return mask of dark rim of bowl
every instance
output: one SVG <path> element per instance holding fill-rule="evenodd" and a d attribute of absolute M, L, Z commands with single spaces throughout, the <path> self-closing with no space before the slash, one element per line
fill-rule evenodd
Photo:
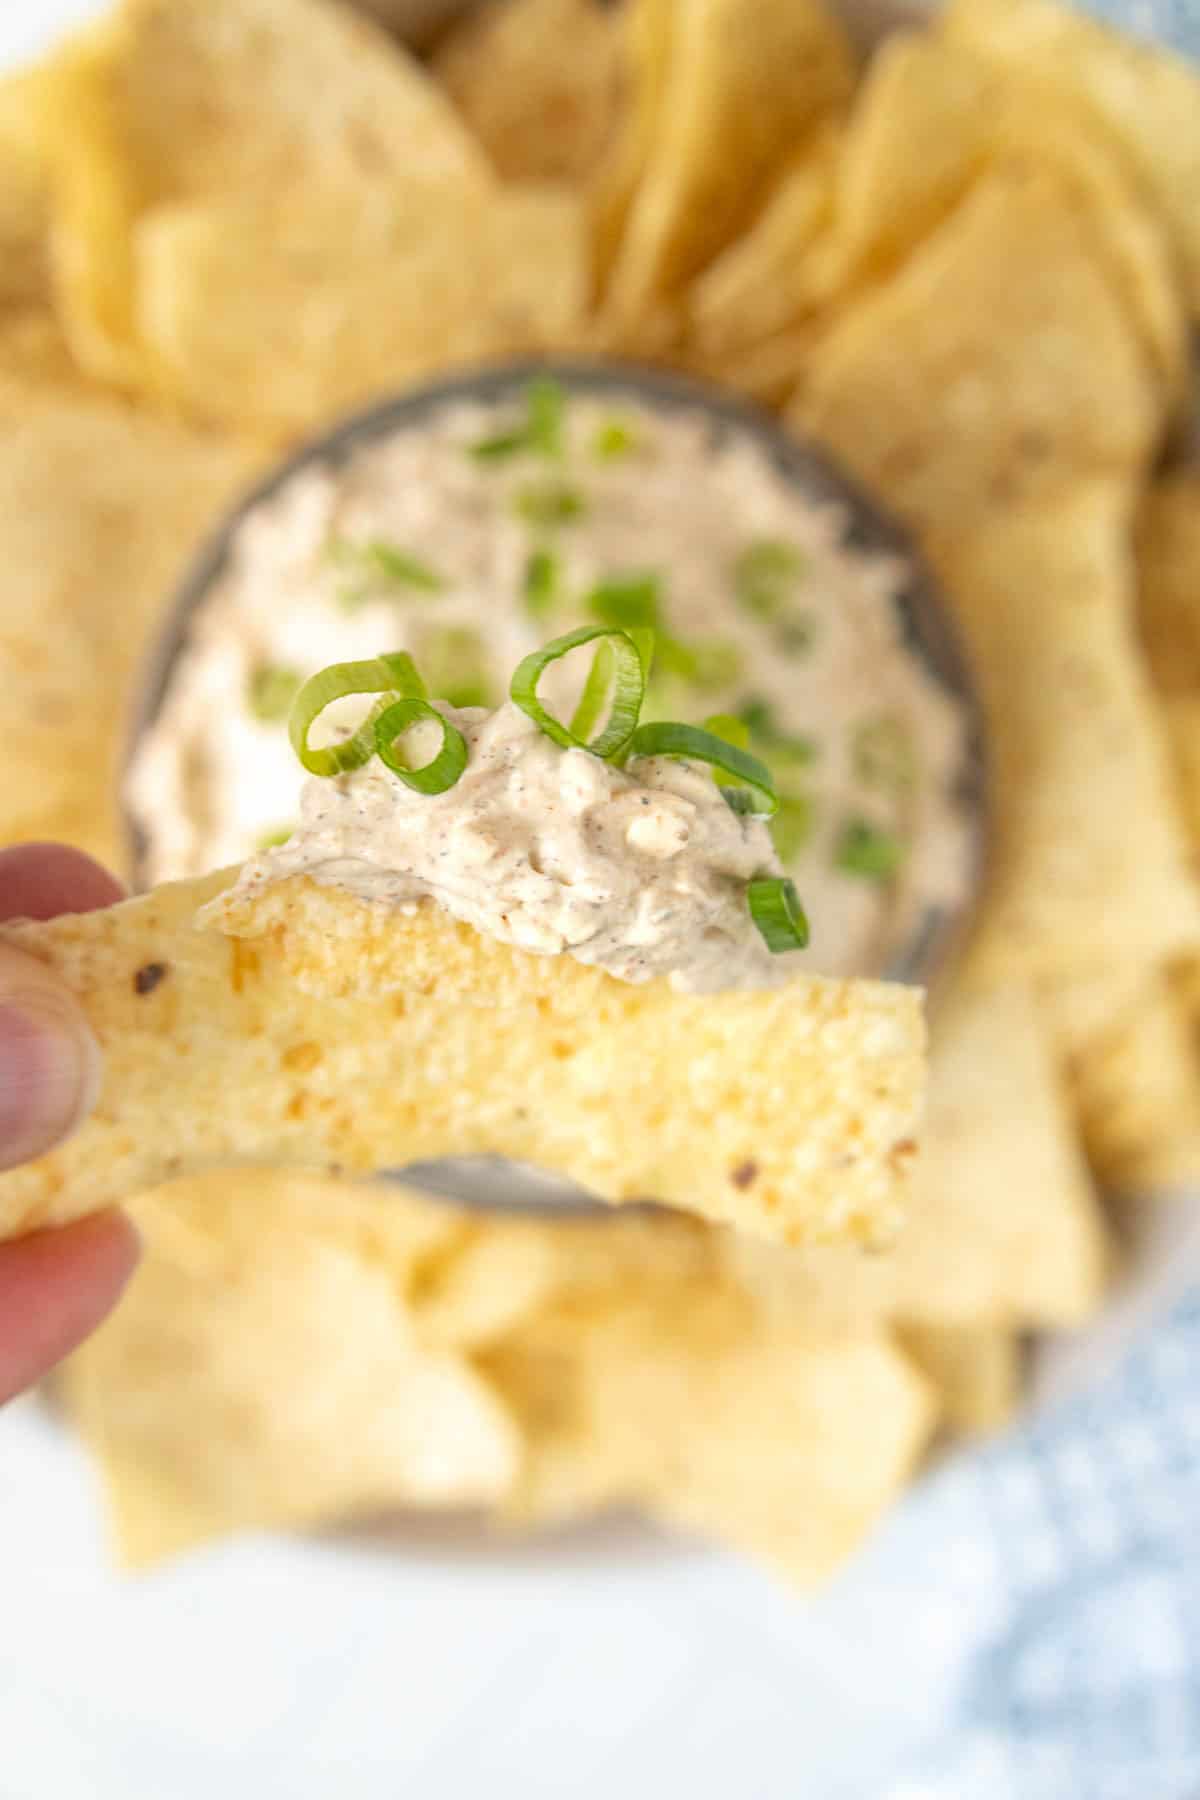
<path fill-rule="evenodd" d="M 237 536 L 246 518 L 314 465 L 338 470 L 362 449 L 412 427 L 457 401 L 500 402 L 538 376 L 547 376 L 580 393 L 624 394 L 655 411 L 703 413 L 711 420 L 714 444 L 731 433 L 754 439 L 780 474 L 811 500 L 839 505 L 848 520 L 842 543 L 857 551 L 900 558 L 906 575 L 895 599 L 906 647 L 963 710 L 965 747 L 953 794 L 969 833 L 968 887 L 960 906 L 927 906 L 911 936 L 879 974 L 900 982 L 929 985 L 944 972 L 962 943 L 983 879 L 989 837 L 987 752 L 981 708 L 968 660 L 938 583 L 907 531 L 815 444 L 792 436 L 759 407 L 704 381 L 623 360 L 528 357 L 468 370 L 406 390 L 345 418 L 289 455 L 227 512 L 193 558 L 174 593 L 162 630 L 144 671 L 122 761 L 121 798 L 134 886 L 144 886 L 146 839 L 125 801 L 128 770 L 144 735 L 157 719 L 194 621 L 226 569 Z"/>

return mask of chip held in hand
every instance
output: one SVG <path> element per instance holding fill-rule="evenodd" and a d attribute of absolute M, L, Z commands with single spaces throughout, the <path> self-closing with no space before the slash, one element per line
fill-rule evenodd
<path fill-rule="evenodd" d="M 97 1111 L 72 1139 L 50 1155 L 0 1177 L 0 1236 L 79 1217 L 171 1177 L 229 1165 L 274 1164 L 364 1175 L 453 1154 L 495 1154 L 541 1165 L 612 1201 L 654 1198 L 783 1242 L 879 1241 L 900 1223 L 925 1082 L 922 995 L 913 989 L 800 975 L 782 987 L 701 995 L 675 992 L 664 979 L 635 985 L 566 957 L 532 955 L 484 936 L 427 901 L 408 913 L 299 877 L 224 899 L 232 878 L 226 873 L 164 887 L 105 911 L 4 927 L 6 940 L 50 962 L 78 995 L 104 1048 L 106 1071 Z"/>

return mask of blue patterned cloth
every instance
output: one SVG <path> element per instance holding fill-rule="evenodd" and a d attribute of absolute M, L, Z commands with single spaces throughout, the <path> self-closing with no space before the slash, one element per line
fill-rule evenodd
<path fill-rule="evenodd" d="M 1200 56 L 1200 0 L 1086 0 L 1085 9 L 1123 28 L 1157 38 L 1192 56 Z"/>
<path fill-rule="evenodd" d="M 926 1718 L 915 1743 L 886 1751 L 887 1765 L 862 1772 L 845 1792 L 856 1800 L 1200 1800 L 1200 1298 L 1188 1298 L 1138 1346 L 1111 1380 L 967 1459 L 957 1459 L 915 1493 L 877 1540 L 852 1578 L 869 1632 L 871 1592 L 887 1588 L 887 1639 L 902 1628 L 906 1665 L 900 1680 Z"/>

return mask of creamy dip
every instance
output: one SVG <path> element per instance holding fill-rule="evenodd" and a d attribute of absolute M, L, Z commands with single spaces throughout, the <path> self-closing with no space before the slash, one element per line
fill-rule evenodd
<path fill-rule="evenodd" d="M 581 623 L 654 624 L 659 648 L 642 717 L 702 722 L 710 713 L 740 714 L 754 752 L 772 768 L 782 803 L 771 828 L 782 864 L 794 878 L 812 925 L 811 947 L 786 958 L 829 973 L 881 972 L 930 904 L 957 904 L 967 879 L 968 827 L 952 794 L 964 743 L 960 708 L 905 646 L 894 600 L 906 573 L 896 560 L 849 547 L 844 509 L 811 500 L 775 467 L 752 435 L 729 429 L 716 439 L 709 417 L 579 392 L 541 414 L 519 392 L 499 401 L 448 401 L 438 412 L 355 451 L 341 466 L 307 466 L 242 521 L 224 573 L 197 617 L 159 713 L 134 762 L 128 792 L 153 880 L 181 877 L 250 856 L 300 823 L 302 774 L 285 734 L 289 701 L 300 679 L 331 663 L 403 648 L 412 651 L 432 693 L 461 708 L 501 706 L 514 666 L 529 650 Z M 662 817 L 704 788 L 704 854 L 736 856 L 742 823 L 715 810 L 709 776 L 666 763 L 661 774 L 630 773 Z M 321 854 L 350 829 L 347 808 L 368 803 L 384 776 L 373 766 L 342 795 L 305 798 L 304 842 L 328 830 Z M 674 861 L 606 836 L 604 885 Z M 577 909 L 541 925 L 566 941 L 584 920 Z M 532 864 L 511 861 L 512 838 L 491 874 L 535 876 Z M 560 796 L 554 832 L 580 824 Z M 618 772 L 588 765 L 586 780 L 623 782 Z M 567 674 L 556 667 L 542 687 L 552 698 Z M 430 869 L 404 868 L 402 879 L 431 880 Z M 427 823 L 438 803 L 412 797 Z M 587 929 L 603 940 L 604 920 L 592 918 Z M 562 761 L 585 780 L 578 755 Z M 331 809 L 323 826 L 310 809 Z"/>
<path fill-rule="evenodd" d="M 496 710 L 439 708 L 463 734 L 470 752 L 466 769 L 452 788 L 431 797 L 411 790 L 377 758 L 352 774 L 305 782 L 298 827 L 285 845 L 264 852 L 244 866 L 238 885 L 249 891 L 296 873 L 409 909 L 426 897 L 482 932 L 537 954 L 567 953 L 631 983 L 666 975 L 684 991 L 767 986 L 786 978 L 795 956 L 770 954 L 750 917 L 745 890 L 752 877 L 781 872 L 765 823 L 734 814 L 706 768 L 665 757 L 633 758 L 623 770 L 581 749 L 561 749 L 511 702 Z"/>

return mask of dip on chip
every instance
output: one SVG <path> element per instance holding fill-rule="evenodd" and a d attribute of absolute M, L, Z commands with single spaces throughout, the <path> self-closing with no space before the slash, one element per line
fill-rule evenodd
<path fill-rule="evenodd" d="M 227 1163 L 272 1161 L 370 1173 L 470 1151 L 538 1162 L 613 1199 L 654 1197 L 783 1238 L 869 1238 L 892 1228 L 915 1143 L 924 1036 L 916 990 L 812 979 L 789 959 L 807 943 L 808 924 L 764 823 L 779 805 L 771 769 L 727 736 L 681 723 L 640 720 L 653 646 L 635 627 L 595 625 L 564 635 L 523 659 L 511 678 L 511 701 L 495 711 L 434 701 L 407 652 L 334 665 L 308 678 L 291 701 L 288 738 L 309 775 L 296 832 L 246 866 L 231 889 L 226 876 L 164 889 L 101 914 L 9 928 L 9 937 L 61 966 L 105 1043 L 109 1063 L 97 1113 L 72 1142 L 0 1184 L 0 1218 L 11 1231 L 88 1211 L 161 1179 Z M 556 715 L 542 676 L 589 645 L 593 656 L 569 724 Z"/>

